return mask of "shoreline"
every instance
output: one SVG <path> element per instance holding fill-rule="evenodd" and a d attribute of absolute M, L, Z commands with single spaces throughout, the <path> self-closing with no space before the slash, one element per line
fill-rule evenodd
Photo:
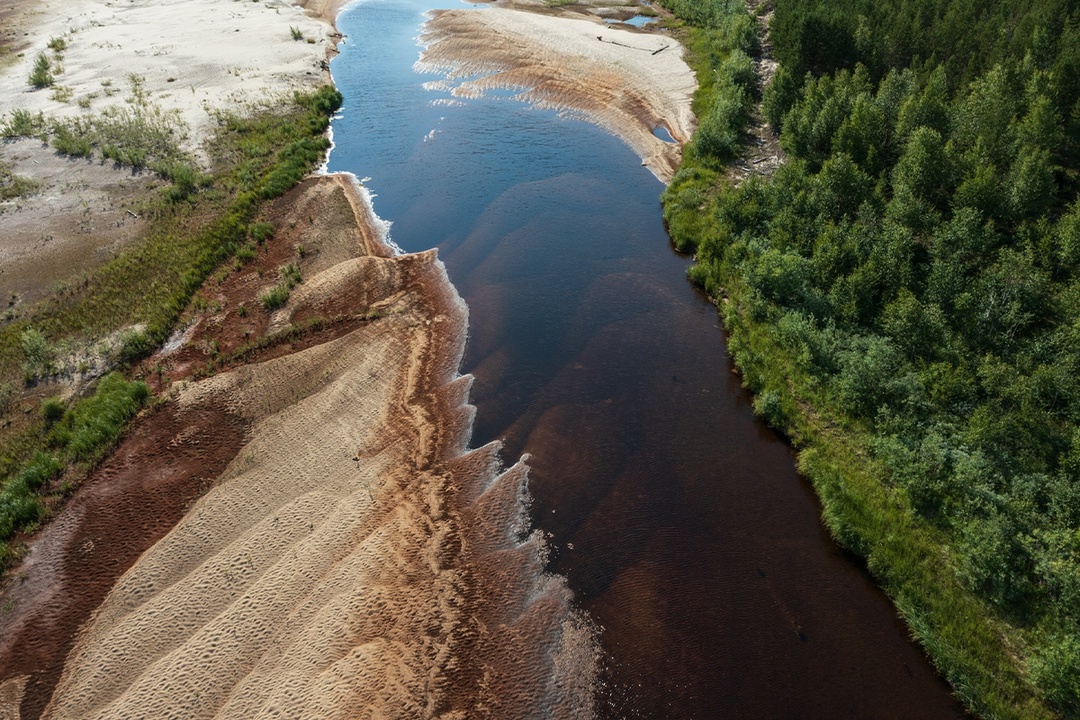
<path fill-rule="evenodd" d="M 537 531 L 518 537 L 529 524 L 522 503 L 528 469 L 521 462 L 504 471 L 495 446 L 467 449 L 474 412 L 467 400 L 472 377 L 459 375 L 468 312 L 433 252 L 397 255 L 362 183 L 351 173 L 322 173 L 302 182 L 270 207 L 279 236 L 268 242 L 264 266 L 286 261 L 305 240 L 299 264 L 306 277 L 289 301 L 265 320 L 264 333 L 329 324 L 282 346 L 271 344 L 259 355 L 196 382 L 205 348 L 240 349 L 246 337 L 243 296 L 254 306 L 262 284 L 253 272 L 200 292 L 221 308 L 209 317 L 195 317 L 180 345 L 141 364 L 171 368 L 155 382 L 170 396 L 163 407 L 137 420 L 124 442 L 33 541 L 30 554 L 2 593 L 14 606 L 0 621 L 0 709 L 14 717 L 83 717 L 155 707 L 164 712 L 195 682 L 220 716 L 249 717 L 254 705 L 216 706 L 249 693 L 274 697 L 283 677 L 298 678 L 272 647 L 286 640 L 303 653 L 319 647 L 319 659 L 348 672 L 329 685 L 307 675 L 307 707 L 324 709 L 330 698 L 353 698 L 333 711 L 342 717 L 366 707 L 467 709 L 486 705 L 521 715 L 541 696 L 557 717 L 575 717 L 590 706 L 598 659 L 589 622 L 575 612 L 566 582 L 543 573 L 543 539 Z M 228 669 L 205 673 L 206 641 L 219 650 L 222 633 L 237 636 L 259 597 L 279 616 L 281 594 L 309 589 L 318 562 L 296 563 L 288 554 L 312 550 L 314 523 L 327 521 L 326 497 L 337 492 L 341 517 L 359 518 L 355 538 L 391 535 L 380 543 L 351 550 L 328 539 L 318 553 L 338 559 L 325 567 L 322 601 L 302 592 L 294 622 L 269 639 L 261 629 L 229 657 L 249 671 L 230 686 Z M 328 636 L 321 608 L 340 600 L 347 587 L 359 595 L 400 593 L 410 610 L 387 615 L 383 629 L 339 627 Z M 283 507 L 311 518 L 312 530 L 270 555 L 243 590 L 235 586 L 253 561 L 253 548 L 272 545 Z M 204 624 L 182 637 L 161 638 L 163 612 L 176 614 L 164 627 L 191 627 L 206 611 L 197 609 L 222 593 L 244 601 L 230 622 Z M 383 672 L 392 684 L 403 663 L 440 689 L 401 682 L 403 695 L 376 697 L 347 681 Z M 408 575 L 430 573 L 431 591 L 379 579 L 380 569 L 402 563 L 402 553 L 411 556 Z M 367 407 L 332 448 L 308 449 L 307 439 L 342 426 L 341 411 Z M 267 505 L 267 491 L 283 482 L 281 467 L 295 465 L 295 498 Z M 276 458 L 267 469 L 272 485 L 252 477 L 252 459 L 267 453 Z M 383 601 L 342 613 L 345 624 L 381 613 Z M 270 514 L 237 523 L 236 508 L 262 505 Z M 333 398 L 331 415 L 305 416 L 305 405 Z M 504 669 L 494 685 L 476 683 L 495 658 Z M 311 468 L 328 471 L 329 482 L 309 488 Z M 155 517 L 138 532 L 124 532 L 131 517 Z M 409 648 L 404 655 L 385 655 L 384 639 Z M 369 580 L 342 581 L 345 565 Z M 147 493 L 146 467 L 155 467 L 152 493 Z M 322 539 L 349 536 L 336 525 Z M 92 589 L 80 578 L 98 567 Z M 530 667 L 551 666 L 553 675 L 537 674 Z M 383 469 L 373 475 L 361 470 L 368 462 Z M 367 559 L 351 564 L 342 560 L 360 552 Z M 346 476 L 362 472 L 352 492 Z M 196 428 L 194 417 L 218 418 Z M 340 641 L 352 631 L 355 647 Z M 125 497 L 145 504 L 127 508 Z M 303 388 L 297 379 L 319 378 Z M 164 496 L 174 509 L 162 513 Z M 430 627 L 442 627 L 436 643 Z M 500 695 L 509 683 L 519 691 Z"/>
<path fill-rule="evenodd" d="M 698 85 L 694 73 L 683 60 L 685 50 L 675 38 L 662 33 L 633 31 L 609 25 L 594 16 L 545 14 L 500 6 L 480 10 L 432 10 L 419 38 L 424 48 L 416 67 L 443 75 L 453 96 L 480 97 L 490 90 L 517 90 L 516 98 L 539 107 L 566 112 L 601 127 L 623 140 L 662 183 L 668 184 L 681 163 L 682 147 L 691 140 L 696 124 L 691 109 L 691 98 Z M 662 126 L 674 141 L 669 143 L 654 133 Z"/>

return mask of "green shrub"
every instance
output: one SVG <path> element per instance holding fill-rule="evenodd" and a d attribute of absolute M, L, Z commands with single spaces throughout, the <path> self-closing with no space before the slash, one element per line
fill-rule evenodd
<path fill-rule="evenodd" d="M 34 114 L 27 110 L 16 109 L 11 111 L 11 115 L 0 130 L 0 134 L 5 138 L 26 137 L 33 137 L 40 136 L 47 131 L 47 124 L 42 112 Z"/>
<path fill-rule="evenodd" d="M 4 484 L 0 491 L 0 538 L 7 540 L 18 530 L 24 529 L 39 520 L 43 512 L 43 507 L 25 484 L 15 479 Z"/>
<path fill-rule="evenodd" d="M 40 52 L 36 58 L 34 66 L 28 78 L 29 84 L 36 89 L 41 89 L 53 85 L 54 79 L 52 72 L 52 64 L 50 59 L 44 52 Z"/>
<path fill-rule="evenodd" d="M 255 259 L 258 255 L 256 248 L 249 243 L 244 243 L 236 251 L 235 256 L 239 261 L 246 262 Z"/>
<path fill-rule="evenodd" d="M 60 474 L 64 467 L 62 462 L 53 455 L 39 451 L 32 458 L 17 476 L 17 481 L 24 483 L 29 490 L 36 490 Z"/>
<path fill-rule="evenodd" d="M 52 145 L 59 152 L 74 157 L 90 157 L 93 150 L 93 142 L 88 128 L 78 121 L 71 121 L 67 123 L 57 123 L 53 125 Z"/>
<path fill-rule="evenodd" d="M 37 192 L 41 185 L 40 183 L 23 176 L 12 174 L 10 165 L 0 162 L 0 200 L 6 200 L 29 196 Z"/>
<path fill-rule="evenodd" d="M 287 301 L 291 291 L 287 285 L 283 284 L 279 284 L 260 295 L 259 301 L 267 311 L 271 311 L 280 307 Z"/>
<path fill-rule="evenodd" d="M 0 488 L 0 541 L 8 541 L 15 531 L 27 529 L 41 518 L 44 508 L 35 496 L 34 491 L 59 474 L 63 465 L 53 456 L 39 451 L 15 476 L 5 481 Z"/>
<path fill-rule="evenodd" d="M 291 263 L 279 270 L 281 282 L 260 296 L 260 302 L 267 311 L 271 311 L 281 306 L 287 301 L 292 289 L 303 281 L 299 269 Z"/>
<path fill-rule="evenodd" d="M 741 145 L 747 114 L 748 102 L 746 91 L 733 83 L 724 83 L 719 89 L 713 106 L 709 113 L 701 120 L 692 144 L 699 156 L 716 158 L 722 160 L 730 160 L 736 155 Z"/>
<path fill-rule="evenodd" d="M 186 136 L 186 127 L 177 111 L 169 111 L 149 102 L 139 82 L 132 80 L 130 102 L 122 106 L 116 105 L 109 107 L 92 120 L 96 143 L 105 157 L 119 163 L 139 168 L 158 163 L 171 166 L 185 159 L 180 147 Z"/>
<path fill-rule="evenodd" d="M 280 272 L 283 282 L 291 289 L 302 282 L 302 278 L 298 267 L 290 263 L 283 268 Z"/>
<path fill-rule="evenodd" d="M 1074 634 L 1059 636 L 1047 644 L 1046 649 L 1030 662 L 1031 670 L 1037 682 L 1047 689 L 1048 700 L 1062 712 L 1064 717 L 1080 717 L 1080 637 Z"/>
<path fill-rule="evenodd" d="M 22 332 L 20 338 L 22 350 L 24 357 L 23 369 L 24 379 L 28 384 L 52 374 L 55 370 L 56 353 L 41 332 L 31 327 Z"/>
<path fill-rule="evenodd" d="M 144 331 L 130 330 L 122 334 L 120 338 L 121 343 L 117 356 L 117 360 L 121 365 L 129 366 L 149 355 L 155 350 L 157 345 L 151 337 Z"/>
<path fill-rule="evenodd" d="M 721 64 L 717 72 L 724 78 L 720 83 L 725 82 L 729 79 L 737 86 L 749 91 L 755 86 L 757 78 L 752 58 L 740 49 L 736 48 L 732 50 L 728 56 Z"/>
<path fill-rule="evenodd" d="M 316 114 L 327 118 L 340 108 L 343 100 L 342 94 L 334 87 L 330 85 L 324 85 L 313 93 L 306 95 L 297 93 L 293 96 L 297 104 Z"/>
<path fill-rule="evenodd" d="M 126 422 L 136 414 L 149 396 L 148 388 L 143 382 L 128 382 L 118 373 L 112 373 L 101 380 L 94 395 L 79 402 L 65 415 L 62 422 L 55 425 L 49 433 L 54 445 L 61 448 L 63 456 L 69 462 L 94 462 L 110 450 L 119 437 Z"/>
<path fill-rule="evenodd" d="M 171 203 L 176 203 L 186 199 L 201 188 L 209 187 L 212 183 L 212 179 L 208 176 L 203 174 L 190 164 L 185 162 L 160 162 L 155 166 L 154 170 L 174 184 L 166 192 L 166 200 Z"/>
<path fill-rule="evenodd" d="M 267 240 L 272 238 L 274 234 L 274 227 L 272 223 L 260 221 L 252 224 L 249 229 L 249 235 L 256 243 L 261 244 Z"/>
<path fill-rule="evenodd" d="M 48 424 L 54 423 L 63 417 L 65 410 L 65 403 L 58 397 L 52 397 L 45 399 L 42 403 L 42 411 L 43 417 Z"/>

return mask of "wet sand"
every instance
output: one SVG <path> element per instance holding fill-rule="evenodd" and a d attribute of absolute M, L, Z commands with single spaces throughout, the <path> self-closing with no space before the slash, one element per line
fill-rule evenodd
<path fill-rule="evenodd" d="M 682 145 L 690 140 L 696 123 L 689 106 L 697 81 L 683 59 L 683 47 L 671 36 L 618 29 L 593 18 L 551 16 L 502 8 L 490 8 L 480 12 L 466 10 L 436 11 L 425 25 L 420 41 L 427 45 L 418 66 L 426 70 L 444 73 L 456 96 L 475 97 L 497 88 L 519 90 L 522 98 L 539 106 L 571 112 L 599 125 L 623 139 L 662 182 L 669 182 L 679 165 Z M 653 134 L 656 128 L 663 126 L 676 142 L 666 142 Z"/>

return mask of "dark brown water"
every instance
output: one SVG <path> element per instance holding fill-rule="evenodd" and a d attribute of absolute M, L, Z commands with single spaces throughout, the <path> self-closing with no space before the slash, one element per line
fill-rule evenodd
<path fill-rule="evenodd" d="M 370 0 L 354 6 L 338 22 L 349 38 L 332 69 L 347 101 L 336 127 L 331 168 L 372 177 L 375 210 L 392 223 L 391 238 L 408 251 L 437 246 L 470 310 L 470 337 L 463 370 L 476 376 L 472 397 L 477 409 L 472 446 L 501 438 L 508 464 L 527 452 L 535 523 L 551 540 L 550 571 L 565 575 L 578 603 L 595 621 L 606 660 L 602 715 L 620 718 L 955 718 L 962 712 L 882 595 L 857 564 L 834 545 L 820 524 L 820 508 L 785 444 L 756 419 L 728 359 L 715 311 L 684 279 L 688 260 L 672 252 L 660 221 L 659 184 L 619 142 L 595 128 L 502 99 L 453 103 L 419 86 L 429 79 L 412 73 L 421 10 L 438 5 L 404 0 Z"/>

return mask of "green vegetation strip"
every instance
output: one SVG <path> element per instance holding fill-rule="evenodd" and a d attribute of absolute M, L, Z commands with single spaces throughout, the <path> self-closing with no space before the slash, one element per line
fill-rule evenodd
<path fill-rule="evenodd" d="M 51 399 L 42 404 L 46 427 L 41 448 L 12 476 L 0 484 L 0 537 L 6 542 L 0 543 L 0 563 L 5 564 L 12 559 L 13 550 L 8 542 L 17 530 L 30 530 L 43 516 L 45 510 L 38 493 L 67 468 L 87 469 L 97 464 L 115 445 L 127 421 L 134 417 L 150 395 L 143 382 L 128 382 L 119 373 L 112 373 L 99 382 L 94 395 L 77 402 L 69 410 L 57 399 Z"/>
<path fill-rule="evenodd" d="M 800 466 L 823 500 L 825 521 L 838 541 L 863 557 L 959 696 L 981 716 L 1000 718 L 1080 717 L 1080 201 L 1080 10 L 1063 0 L 1024 2 L 777 0 L 771 35 L 780 68 L 763 101 L 763 113 L 776 128 L 788 161 L 771 176 L 730 187 L 697 138 L 664 197 L 665 218 L 676 245 L 697 255 L 690 276 L 718 300 L 730 335 L 729 348 L 760 413 L 800 449 Z M 706 78 L 696 107 L 712 113 L 722 65 L 698 29 L 691 35 L 695 69 Z M 730 8 L 727 2 L 688 3 L 670 0 L 671 9 L 706 27 Z"/>
<path fill-rule="evenodd" d="M 172 182 L 140 212 L 151 223 L 145 238 L 80 282 L 60 292 L 25 315 L 0 326 L 0 400 L 11 406 L 12 387 L 51 379 L 57 372 L 62 351 L 78 341 L 89 343 L 130 327 L 112 361 L 125 365 L 146 356 L 169 336 L 197 289 L 214 270 L 234 254 L 250 254 L 249 238 L 260 242 L 267 237 L 267 223 L 257 221 L 265 202 L 286 192 L 321 162 L 330 142 L 323 136 L 331 115 L 340 105 L 341 95 L 329 86 L 310 94 L 296 94 L 284 107 L 247 117 L 220 115 L 220 129 L 208 152 L 219 163 L 206 178 L 195 179 L 191 171 L 160 166 L 159 173 Z M 0 559 L 8 560 L 14 555 L 9 543 L 15 531 L 31 527 L 40 517 L 40 504 L 32 494 L 44 485 L 40 478 L 61 472 L 44 458 L 57 447 L 64 451 L 50 456 L 65 466 L 98 458 L 95 448 L 82 443 L 89 430 L 62 413 L 64 420 L 50 424 L 44 418 L 27 429 L 0 435 L 0 473 L 4 489 L 5 520 L 0 520 Z M 125 158 L 141 135 L 134 133 L 134 145 L 94 146 L 106 155 L 112 151 Z M 16 117 L 8 121 L 7 132 L 19 124 L 40 132 L 36 117 Z M 58 409 L 45 404 L 44 413 L 56 420 Z M 104 406 L 90 405 L 86 413 L 99 412 Z M 293 272 L 286 281 L 300 282 Z M 112 438 L 99 447 L 111 447 Z"/>

